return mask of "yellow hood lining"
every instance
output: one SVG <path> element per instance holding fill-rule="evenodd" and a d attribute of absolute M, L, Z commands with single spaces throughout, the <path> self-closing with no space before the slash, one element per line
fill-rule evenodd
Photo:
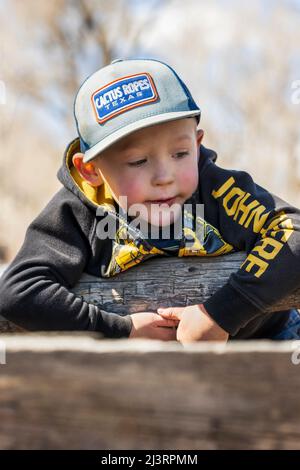
<path fill-rule="evenodd" d="M 70 144 L 66 154 L 66 165 L 71 177 L 78 188 L 84 194 L 86 198 L 97 206 L 103 206 L 109 209 L 115 208 L 115 202 L 110 190 L 109 186 L 105 183 L 100 186 L 96 187 L 93 186 L 81 176 L 73 164 L 72 158 L 75 153 L 80 152 L 80 143 L 78 138 Z"/>

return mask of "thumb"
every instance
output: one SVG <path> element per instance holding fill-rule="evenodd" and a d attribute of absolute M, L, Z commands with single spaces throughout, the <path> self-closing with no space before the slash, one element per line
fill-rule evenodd
<path fill-rule="evenodd" d="M 165 318 L 172 319 L 176 319 L 180 321 L 183 308 L 179 307 L 171 307 L 167 308 L 158 308 L 157 310 L 158 314 Z"/>

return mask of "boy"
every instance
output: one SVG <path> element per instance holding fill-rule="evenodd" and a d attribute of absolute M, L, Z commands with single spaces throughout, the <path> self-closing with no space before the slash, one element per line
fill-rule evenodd
<path fill-rule="evenodd" d="M 215 165 L 216 153 L 202 146 L 203 130 L 197 130 L 201 112 L 187 88 L 171 67 L 157 60 L 115 60 L 92 75 L 82 85 L 76 97 L 74 111 L 79 137 L 68 145 L 58 177 L 63 186 L 29 227 L 23 245 L 1 280 L 0 295 L 0 314 L 24 328 L 34 330 L 98 330 L 108 337 L 144 337 L 185 342 L 204 340 L 225 341 L 229 338 L 293 338 L 298 336 L 300 324 L 298 310 L 264 313 L 267 307 L 300 285 L 300 258 L 299 211 L 255 184 L 247 172 L 223 170 Z M 216 256 L 236 250 L 245 250 L 248 256 L 239 270 L 231 276 L 227 284 L 201 305 L 138 313 L 121 317 L 86 302 L 69 291 L 84 271 L 97 276 L 110 277 L 154 256 Z M 152 236 L 152 227 L 159 227 L 159 232 L 171 228 L 171 238 Z M 113 220 L 118 223 L 115 231 L 105 238 L 105 227 Z M 204 204 L 204 221 L 195 210 L 198 204 Z M 137 205 L 142 229 L 134 224 Z M 183 222 L 183 227 L 178 230 L 178 222 Z"/>

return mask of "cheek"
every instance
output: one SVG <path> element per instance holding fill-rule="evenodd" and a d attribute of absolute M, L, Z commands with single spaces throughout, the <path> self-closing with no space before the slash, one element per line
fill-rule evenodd
<path fill-rule="evenodd" d="M 193 166 L 191 167 L 183 168 L 178 177 L 180 182 L 180 186 L 185 193 L 189 193 L 195 191 L 198 185 L 198 168 Z"/>
<path fill-rule="evenodd" d="M 130 178 L 129 181 L 121 181 L 118 186 L 117 191 L 115 192 L 118 196 L 127 196 L 127 201 L 129 207 L 132 204 L 144 201 L 145 197 L 145 184 L 143 184 L 141 180 L 137 179 L 133 180 L 134 179 Z"/>

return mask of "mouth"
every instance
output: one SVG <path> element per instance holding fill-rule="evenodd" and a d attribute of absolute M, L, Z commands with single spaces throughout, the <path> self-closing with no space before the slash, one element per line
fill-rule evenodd
<path fill-rule="evenodd" d="M 157 204 L 161 205 L 162 204 L 166 204 L 170 206 L 171 205 L 176 201 L 176 195 L 175 197 L 166 199 L 156 200 L 152 200 L 146 201 L 152 204 Z"/>

